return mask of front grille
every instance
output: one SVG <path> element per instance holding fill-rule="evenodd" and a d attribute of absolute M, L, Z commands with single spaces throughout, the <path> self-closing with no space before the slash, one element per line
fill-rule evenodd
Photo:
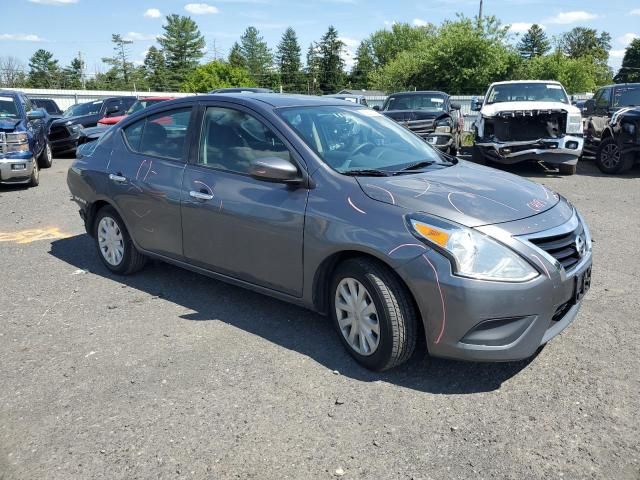
<path fill-rule="evenodd" d="M 411 120 L 407 121 L 399 122 L 410 130 L 419 135 L 426 135 L 434 131 L 434 124 L 433 120 Z"/>
<path fill-rule="evenodd" d="M 561 263 L 565 270 L 569 270 L 577 264 L 582 257 L 579 247 L 583 244 L 586 249 L 586 241 L 584 231 L 580 224 L 576 229 L 570 232 L 549 237 L 535 238 L 530 238 L 529 241 L 552 256 Z"/>
<path fill-rule="evenodd" d="M 60 140 L 69 137 L 69 133 L 66 127 L 62 125 L 54 125 L 50 127 L 49 135 L 49 139 L 52 141 Z"/>

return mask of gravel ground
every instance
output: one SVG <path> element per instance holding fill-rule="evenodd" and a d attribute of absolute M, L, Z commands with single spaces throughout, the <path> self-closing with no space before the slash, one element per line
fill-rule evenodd
<path fill-rule="evenodd" d="M 26 190 L 0 187 L 0 254 L 2 269 L 0 315 L 0 479 L 305 478 L 496 479 L 640 479 L 640 356 L 638 274 L 640 166 L 623 177 L 602 177 L 589 161 L 580 164 L 578 175 L 562 178 L 535 165 L 511 169 L 541 182 L 567 196 L 583 212 L 595 236 L 593 286 L 575 323 L 531 361 L 506 364 L 465 363 L 425 358 L 424 349 L 403 367 L 378 375 L 357 366 L 344 351 L 328 320 L 305 310 L 160 263 L 153 263 L 137 276 L 122 278 L 111 275 L 100 263 L 68 193 L 65 178 L 70 160 L 56 160 L 52 169 L 42 171 L 40 188 Z"/>

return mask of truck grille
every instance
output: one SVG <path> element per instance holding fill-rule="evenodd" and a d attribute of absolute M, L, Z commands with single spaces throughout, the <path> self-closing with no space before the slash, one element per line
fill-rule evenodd
<path fill-rule="evenodd" d="M 530 238 L 529 241 L 552 256 L 561 263 L 565 270 L 570 270 L 579 262 L 586 251 L 586 240 L 584 230 L 581 224 L 576 229 L 570 232 L 549 237 L 535 238 Z"/>
<path fill-rule="evenodd" d="M 434 131 L 434 121 L 431 119 L 427 119 L 425 120 L 411 120 L 403 121 L 399 122 L 399 123 L 415 133 L 422 136 L 426 136 Z"/>
<path fill-rule="evenodd" d="M 49 139 L 52 141 L 60 140 L 69 137 L 69 133 L 66 127 L 62 125 L 52 125 L 49 132 Z"/>

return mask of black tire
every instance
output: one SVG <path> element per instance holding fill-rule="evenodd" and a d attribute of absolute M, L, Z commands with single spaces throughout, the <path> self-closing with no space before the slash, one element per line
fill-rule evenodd
<path fill-rule="evenodd" d="M 31 187 L 37 187 L 39 184 L 39 174 L 40 176 L 39 166 L 37 161 L 33 161 L 33 168 L 32 172 L 28 186 Z"/>
<path fill-rule="evenodd" d="M 577 169 L 577 165 L 559 164 L 558 167 L 559 173 L 562 175 L 573 175 L 576 173 Z"/>
<path fill-rule="evenodd" d="M 634 153 L 621 154 L 619 147 L 613 137 L 609 137 L 602 140 L 598 148 L 596 155 L 596 164 L 600 171 L 606 174 L 619 174 L 628 170 L 633 166 L 634 160 Z"/>
<path fill-rule="evenodd" d="M 45 146 L 38 159 L 38 163 L 40 168 L 51 168 L 53 161 L 53 155 L 48 140 Z"/>
<path fill-rule="evenodd" d="M 97 214 L 93 223 L 93 234 L 99 256 L 105 266 L 112 272 L 123 275 L 130 275 L 142 269 L 146 263 L 147 257 L 140 253 L 134 245 L 128 232 L 121 218 L 113 208 L 109 206 L 104 206 Z M 122 237 L 121 244 L 124 250 L 122 255 L 118 263 L 110 263 L 106 258 L 101 249 L 100 242 L 100 235 L 101 221 L 106 218 L 110 219 L 114 222 Z"/>
<path fill-rule="evenodd" d="M 362 365 L 371 370 L 380 371 L 389 369 L 399 365 L 408 360 L 412 355 L 416 345 L 418 326 L 418 318 L 411 294 L 398 278 L 385 266 L 377 261 L 361 258 L 357 258 L 346 261 L 339 265 L 333 277 L 330 292 L 330 309 L 334 324 L 340 338 L 347 351 Z M 362 355 L 353 348 L 343 334 L 341 329 L 336 310 L 336 291 L 342 281 L 350 278 L 356 280 L 365 287 L 376 309 L 376 316 L 379 327 L 378 347 L 368 355 Z"/>
<path fill-rule="evenodd" d="M 478 164 L 482 165 L 486 165 L 487 163 L 486 157 L 484 155 L 479 147 L 478 147 L 474 144 L 472 147 L 472 152 L 471 161 Z"/>

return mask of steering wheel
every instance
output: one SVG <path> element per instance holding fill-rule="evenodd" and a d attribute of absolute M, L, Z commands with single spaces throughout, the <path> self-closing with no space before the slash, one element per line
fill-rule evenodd
<path fill-rule="evenodd" d="M 360 145 L 354 150 L 351 152 L 350 156 L 352 157 L 362 152 L 366 149 L 370 150 L 376 147 L 376 145 L 370 142 L 367 142 Z"/>

